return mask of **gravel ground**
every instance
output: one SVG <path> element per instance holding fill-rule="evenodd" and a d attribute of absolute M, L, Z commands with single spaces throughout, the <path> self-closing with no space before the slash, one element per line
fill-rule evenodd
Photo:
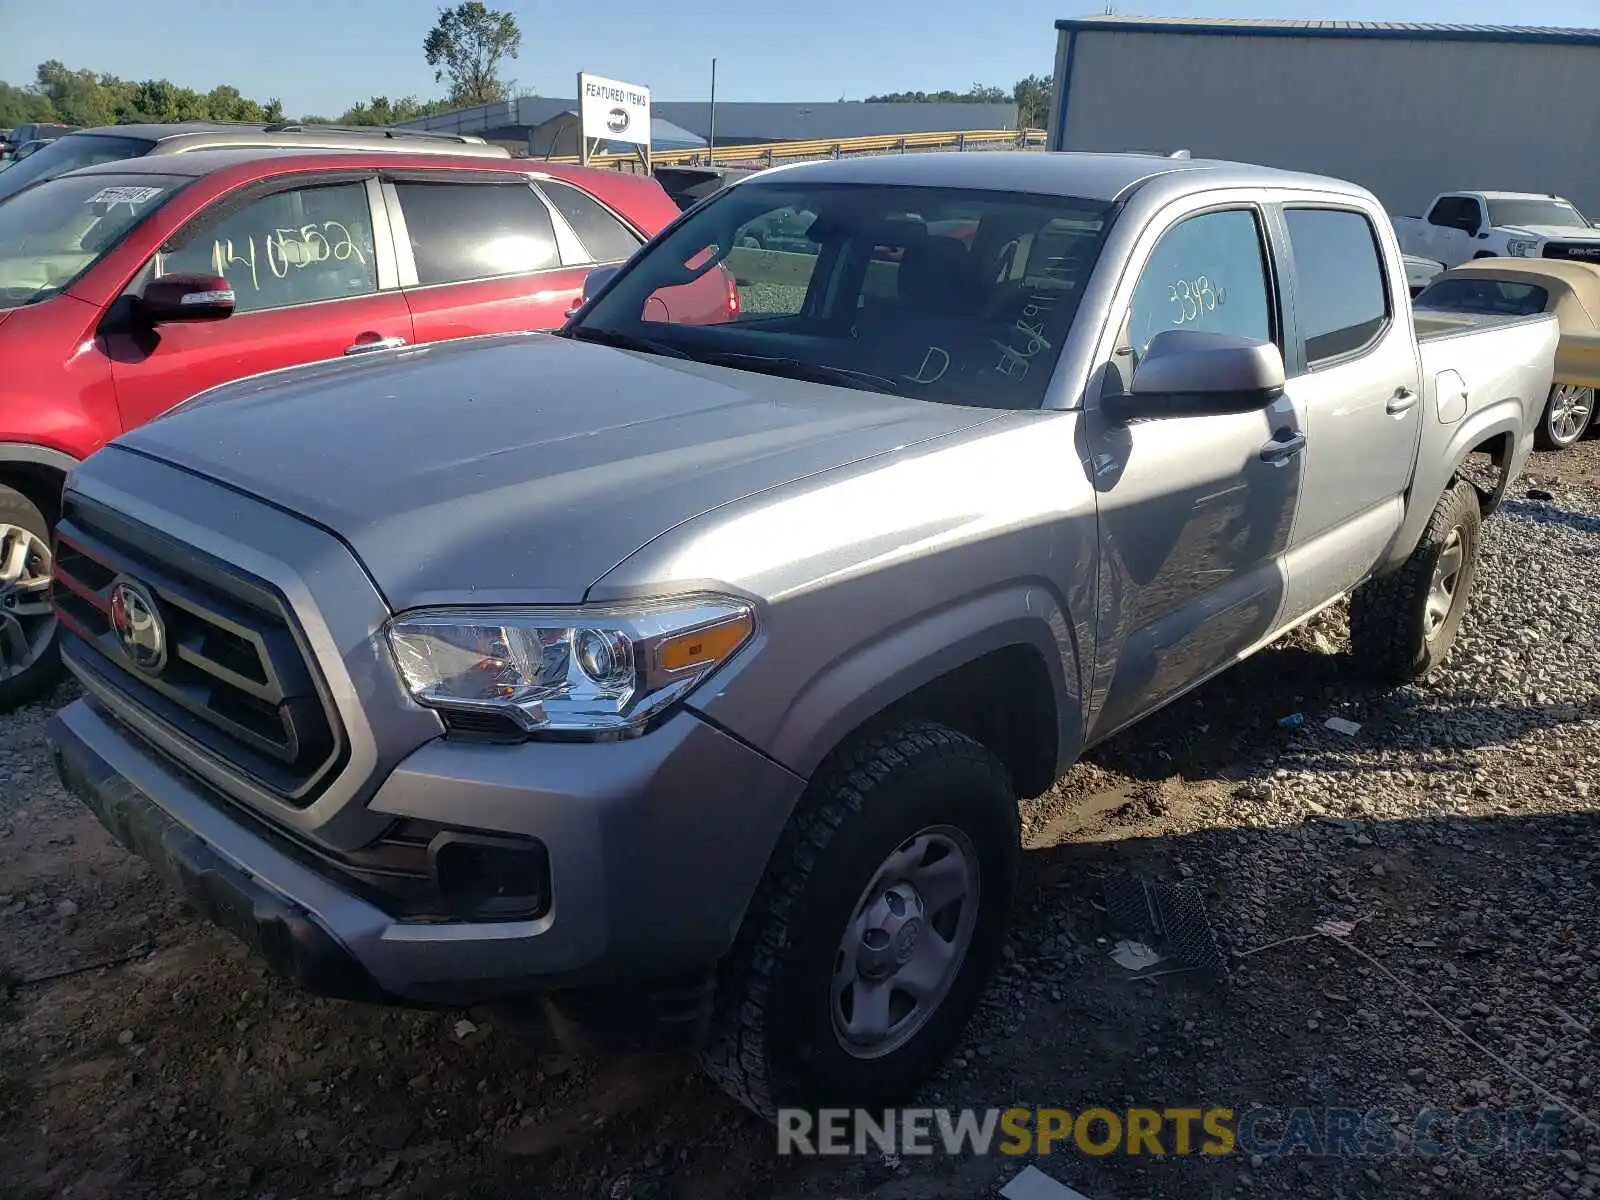
<path fill-rule="evenodd" d="M 1092 1157 L 1060 1151 L 1039 1165 L 1091 1197 L 1600 1196 L 1600 1099 L 1600 820 L 1600 646 L 1590 614 L 1600 587 L 1600 442 L 1538 459 L 1487 528 L 1475 600 L 1455 656 L 1426 686 L 1376 692 L 1349 672 L 1338 609 L 1097 751 L 1024 813 L 1028 856 L 1014 942 L 963 1047 L 925 1097 L 931 1105 L 1393 1109 L 1402 1136 L 1421 1109 L 1442 1109 L 1448 1133 L 1472 1110 L 1557 1107 L 1567 1114 L 1557 1152 L 1430 1155 L 1401 1136 L 1389 1157 Z M 720 1097 L 682 1059 L 592 1061 L 539 1055 L 473 1015 L 392 1013 L 296 996 L 183 910 L 58 790 L 40 740 L 50 704 L 0 719 L 0 1163 L 0 1197 L 494 1197 L 984 1197 L 1022 1166 L 1016 1159 L 779 1159 L 769 1130 Z M 1132 872 L 1196 887 L 1228 963 L 1229 985 L 1192 973 L 1136 981 L 1109 960 L 1102 882 Z M 1313 932 L 1329 918 L 1357 923 L 1343 940 Z M 1359 724 L 1352 734 L 1325 728 L 1329 716 Z"/>

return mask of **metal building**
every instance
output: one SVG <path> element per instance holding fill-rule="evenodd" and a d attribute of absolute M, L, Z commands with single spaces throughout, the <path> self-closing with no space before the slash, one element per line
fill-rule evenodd
<path fill-rule="evenodd" d="M 1396 214 L 1419 214 L 1438 191 L 1488 189 L 1559 193 L 1595 220 L 1600 212 L 1600 30 L 1314 21 L 1220 20 L 1107 16 L 1057 21 L 1056 89 L 1050 123 L 1050 149 L 1189 151 L 1196 157 L 1226 158 L 1346 177 L 1369 188 Z"/>

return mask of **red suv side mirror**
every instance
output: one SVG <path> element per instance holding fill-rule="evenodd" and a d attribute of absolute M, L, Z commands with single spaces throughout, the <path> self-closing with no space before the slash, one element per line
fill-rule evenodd
<path fill-rule="evenodd" d="M 206 321 L 223 319 L 231 315 L 235 307 L 235 292 L 224 278 L 203 274 L 175 273 L 149 282 L 142 291 L 139 302 L 140 311 L 152 324 L 182 321 Z"/>

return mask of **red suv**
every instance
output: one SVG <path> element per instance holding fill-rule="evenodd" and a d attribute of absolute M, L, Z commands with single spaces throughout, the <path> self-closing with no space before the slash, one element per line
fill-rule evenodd
<path fill-rule="evenodd" d="M 314 361 L 463 336 L 557 327 L 581 300 L 585 278 L 596 265 L 622 261 L 680 213 L 661 187 L 648 177 L 532 161 L 395 152 L 250 150 L 205 151 L 103 163 L 40 182 L 0 202 L 0 585 L 0 711 L 36 694 L 54 678 L 53 623 L 49 607 L 50 533 L 64 472 L 107 441 L 207 388 L 248 375 Z M 715 272 L 667 297 L 674 321 L 703 324 L 726 320 L 738 310 L 731 276 Z"/>

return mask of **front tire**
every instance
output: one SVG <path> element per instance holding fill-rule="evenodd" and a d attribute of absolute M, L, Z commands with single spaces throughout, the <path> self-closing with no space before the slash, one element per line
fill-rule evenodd
<path fill-rule="evenodd" d="M 1551 388 L 1547 402 L 1535 431 L 1535 445 L 1540 449 L 1548 451 L 1565 450 L 1583 437 L 1593 421 L 1595 406 L 1595 392 L 1593 388 L 1557 383 Z"/>
<path fill-rule="evenodd" d="M 1482 519 L 1478 494 L 1470 484 L 1459 480 L 1442 495 L 1415 550 L 1399 570 L 1360 586 L 1351 598 L 1349 622 L 1352 653 L 1363 669 L 1384 682 L 1402 684 L 1421 678 L 1446 661 L 1468 604 L 1479 555 Z"/>
<path fill-rule="evenodd" d="M 733 1097 L 770 1121 L 778 1108 L 894 1104 L 911 1095 L 935 1070 L 961 1034 L 997 964 L 1006 932 L 1020 854 L 1017 797 L 1005 768 L 983 745 L 942 725 L 919 722 L 898 725 L 854 746 L 813 781 L 780 841 L 719 981 L 716 1009 L 701 1066 Z"/>
<path fill-rule="evenodd" d="M 38 506 L 21 492 L 0 484 L 0 712 L 5 712 L 47 694 L 60 677 L 56 621 L 51 603 L 50 588 L 52 561 L 50 524 Z"/>

